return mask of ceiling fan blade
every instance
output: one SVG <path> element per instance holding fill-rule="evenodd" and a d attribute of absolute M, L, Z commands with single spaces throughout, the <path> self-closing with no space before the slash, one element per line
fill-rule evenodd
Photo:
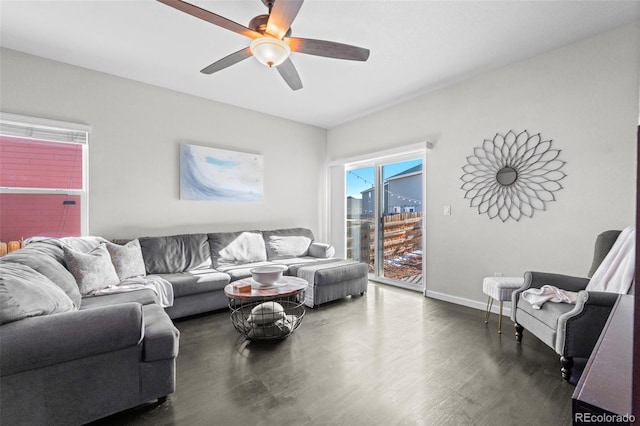
<path fill-rule="evenodd" d="M 300 90 L 303 86 L 298 73 L 290 57 L 281 64 L 276 67 L 279 73 L 292 90 Z"/>
<path fill-rule="evenodd" d="M 289 45 L 292 51 L 313 55 L 345 60 L 364 61 L 368 59 L 370 53 L 369 49 L 359 47 L 340 43 L 323 40 L 309 39 L 292 37 L 288 37 L 284 39 Z"/>
<path fill-rule="evenodd" d="M 290 28 L 293 21 L 297 15 L 302 5 L 304 0 L 275 0 L 275 1 L 271 9 L 266 29 L 266 32 L 280 39 L 282 39 Z"/>
<path fill-rule="evenodd" d="M 262 34 L 235 22 L 209 11 L 181 0 L 156 0 L 162 3 L 185 13 L 213 24 L 253 39 L 262 37 Z"/>
<path fill-rule="evenodd" d="M 211 64 L 200 71 L 202 73 L 207 74 L 211 74 L 221 70 L 237 63 L 243 60 L 252 56 L 251 49 L 248 47 L 246 48 L 231 54 Z"/>

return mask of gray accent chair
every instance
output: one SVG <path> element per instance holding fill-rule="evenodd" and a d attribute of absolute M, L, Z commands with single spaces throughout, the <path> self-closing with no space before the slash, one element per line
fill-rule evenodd
<path fill-rule="evenodd" d="M 611 230 L 601 233 L 596 240 L 593 261 L 587 277 L 579 277 L 550 273 L 527 271 L 524 276 L 524 285 L 512 293 L 512 309 L 511 318 L 515 324 L 517 342 L 521 342 L 525 329 L 556 351 L 560 355 L 562 377 L 570 382 L 574 358 L 589 358 L 619 294 L 584 290 L 590 279 L 613 245 L 621 231 Z M 520 297 L 521 293 L 530 288 L 540 288 L 544 285 L 551 285 L 569 291 L 578 292 L 576 305 L 560 303 L 545 303 L 541 310 L 534 310 L 531 305 Z"/>

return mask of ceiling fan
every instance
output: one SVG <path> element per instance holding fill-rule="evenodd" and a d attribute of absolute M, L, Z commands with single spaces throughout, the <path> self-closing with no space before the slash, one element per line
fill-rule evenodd
<path fill-rule="evenodd" d="M 251 56 L 255 57 L 262 63 L 270 67 L 276 67 L 279 73 L 292 90 L 302 89 L 302 82 L 294 65 L 289 56 L 292 51 L 307 54 L 345 60 L 366 61 L 370 53 L 368 49 L 345 44 L 322 40 L 291 37 L 291 25 L 302 5 L 304 0 L 260 0 L 269 8 L 269 13 L 253 17 L 247 27 L 209 11 L 181 0 L 158 0 L 158 1 L 195 17 L 252 39 L 250 46 L 229 55 L 215 62 L 200 71 L 205 74 L 211 74 L 235 64 Z"/>

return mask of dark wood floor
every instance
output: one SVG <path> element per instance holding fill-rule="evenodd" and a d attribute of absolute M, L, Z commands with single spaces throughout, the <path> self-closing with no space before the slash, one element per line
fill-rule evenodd
<path fill-rule="evenodd" d="M 497 315 L 492 315 L 489 326 L 484 325 L 484 312 L 423 297 L 418 293 L 371 283 L 367 296 L 333 302 L 307 312 L 300 328 L 286 340 L 275 343 L 252 343 L 242 340 L 231 324 L 226 311 L 175 322 L 181 332 L 176 391 L 165 404 L 144 406 L 95 422 L 101 425 L 407 425 L 571 425 L 571 397 L 574 387 L 561 379 L 556 353 L 529 334 L 525 334 L 522 345 L 515 344 L 512 321 L 504 320 L 503 335 L 497 335 Z"/>

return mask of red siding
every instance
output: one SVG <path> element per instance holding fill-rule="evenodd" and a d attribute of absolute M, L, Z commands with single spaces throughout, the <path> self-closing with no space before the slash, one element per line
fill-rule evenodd
<path fill-rule="evenodd" d="M 81 208 L 79 195 L 37 194 L 5 194 L 0 194 L 0 241 L 11 241 L 34 236 L 50 236 L 54 237 L 71 236 L 79 236 L 81 232 Z M 75 201 L 75 204 L 63 204 L 64 200 Z"/>
<path fill-rule="evenodd" d="M 0 186 L 12 187 L 82 189 L 82 144 L 66 144 L 51 142 L 47 142 L 0 136 Z"/>

